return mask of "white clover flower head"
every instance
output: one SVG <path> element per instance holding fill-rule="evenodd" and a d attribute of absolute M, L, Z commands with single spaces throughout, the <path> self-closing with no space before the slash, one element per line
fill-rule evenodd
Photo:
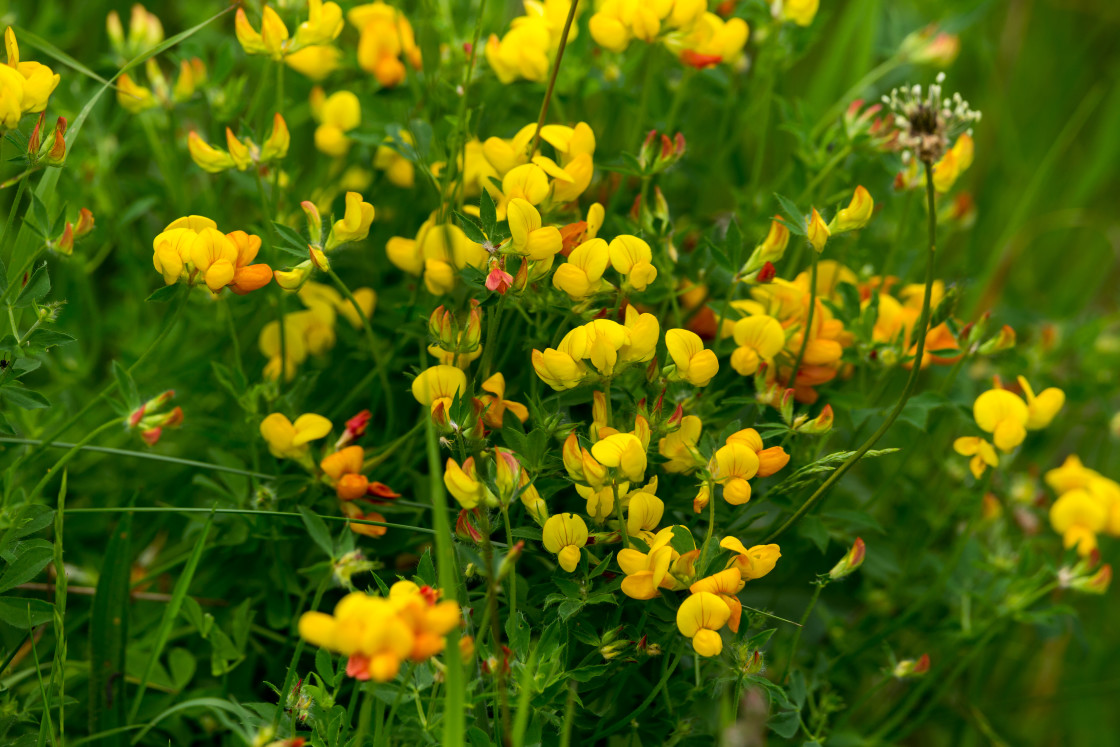
<path fill-rule="evenodd" d="M 970 130 L 971 125 L 981 120 L 981 112 L 972 109 L 959 93 L 943 96 L 944 73 L 939 73 L 935 81 L 924 93 L 921 85 L 906 86 L 894 89 L 889 96 L 883 96 L 882 100 L 894 114 L 894 120 L 899 132 L 898 145 L 906 152 L 911 152 L 922 161 L 932 163 L 940 159 L 952 140 L 958 135 Z"/>

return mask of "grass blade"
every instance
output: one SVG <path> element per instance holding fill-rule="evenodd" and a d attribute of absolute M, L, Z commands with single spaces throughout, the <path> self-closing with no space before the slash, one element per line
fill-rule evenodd
<path fill-rule="evenodd" d="M 124 725 L 124 688 L 125 650 L 129 617 L 129 585 L 131 565 L 131 536 L 132 514 L 126 512 L 110 536 L 93 602 L 90 624 L 89 727 L 89 732 L 110 732 Z M 124 744 L 119 733 L 113 733 L 102 743 L 108 747 Z"/>
<path fill-rule="evenodd" d="M 132 723 L 136 720 L 147 685 L 170 634 L 172 626 L 177 617 L 203 553 L 213 517 L 212 511 L 203 527 L 201 535 L 173 591 L 172 597 L 164 611 L 157 634 L 156 643 L 148 660 L 129 714 L 128 723 Z"/>

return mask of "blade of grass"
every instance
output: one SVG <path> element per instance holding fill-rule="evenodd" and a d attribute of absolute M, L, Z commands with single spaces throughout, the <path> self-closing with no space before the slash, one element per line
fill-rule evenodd
<path fill-rule="evenodd" d="M 53 622 L 56 640 L 55 656 L 51 674 L 51 692 L 55 691 L 54 686 L 56 675 L 58 679 L 58 734 L 60 743 L 65 744 L 65 668 L 67 656 L 67 641 L 65 633 L 65 619 L 67 596 L 67 579 L 63 556 L 64 512 L 68 481 L 68 473 L 64 470 L 58 497 L 54 528 L 54 566 L 56 575 L 55 586 L 54 618 Z"/>
<path fill-rule="evenodd" d="M 205 548 L 207 538 L 213 518 L 212 510 L 202 529 L 201 535 L 173 591 L 171 599 L 164 611 L 156 637 L 156 643 L 149 657 L 139 684 L 138 690 L 134 698 L 127 722 L 132 724 L 136 720 L 148 682 L 161 655 L 188 590 Z"/>
<path fill-rule="evenodd" d="M 111 83 L 71 56 L 58 48 L 46 40 L 23 27 L 14 27 L 20 45 L 26 45 L 38 50 L 78 72 L 98 82 L 116 89 Z"/>
<path fill-rule="evenodd" d="M 129 618 L 129 579 L 131 567 L 131 535 L 132 513 L 125 513 L 116 529 L 111 533 L 92 606 L 90 625 L 89 732 L 110 732 L 110 738 L 101 743 L 110 747 L 125 744 L 114 731 L 124 724 L 124 691 L 125 647 Z"/>

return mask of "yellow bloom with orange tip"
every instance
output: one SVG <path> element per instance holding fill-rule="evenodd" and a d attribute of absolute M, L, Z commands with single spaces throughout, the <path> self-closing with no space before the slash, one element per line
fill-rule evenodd
<path fill-rule="evenodd" d="M 328 156 L 337 157 L 344 156 L 349 150 L 352 140 L 345 134 L 361 125 L 361 106 L 358 97 L 352 92 L 345 90 L 337 91 L 326 97 L 320 88 L 316 87 L 312 92 L 311 102 L 313 115 L 319 124 L 314 133 L 314 140 L 316 148 Z"/>
<path fill-rule="evenodd" d="M 1065 493 L 1058 498 L 1051 507 L 1049 516 L 1052 527 L 1063 537 L 1063 543 L 1066 548 L 1076 547 L 1078 553 L 1084 557 L 1097 547 L 1096 536 L 1106 528 L 1109 517 L 1107 508 L 1086 490 L 1075 489 Z"/>
<path fill-rule="evenodd" d="M 868 191 L 863 186 L 857 186 L 848 207 L 838 211 L 828 226 L 829 230 L 832 234 L 860 229 L 867 225 L 871 218 L 874 208 L 874 202 Z"/>
<path fill-rule="evenodd" d="M 726 442 L 729 444 L 735 442 L 744 444 L 754 452 L 758 458 L 759 464 L 756 475 L 760 477 L 768 477 L 778 472 L 788 464 L 790 457 L 781 446 L 765 447 L 762 438 L 754 428 L 748 428 L 739 431 L 727 437 Z"/>
<path fill-rule="evenodd" d="M 285 42 L 290 38 L 289 30 L 275 10 L 265 4 L 262 9 L 261 31 L 256 31 L 249 21 L 242 6 L 238 8 L 235 18 L 235 34 L 244 51 L 249 54 L 267 54 L 274 60 L 282 60 L 285 49 Z"/>
<path fill-rule="evenodd" d="M 668 35 L 665 39 L 665 44 L 682 62 L 695 68 L 702 69 L 722 63 L 733 63 L 738 60 L 749 37 L 750 30 L 748 25 L 743 19 L 735 17 L 726 20 L 713 13 L 703 13 L 695 21 L 679 31 Z"/>
<path fill-rule="evenodd" d="M 628 597 L 639 600 L 652 599 L 660 594 L 660 589 L 673 589 L 681 587 L 669 573 L 673 564 L 681 555 L 669 544 L 673 538 L 673 527 L 666 527 L 656 534 L 648 544 L 650 548 L 647 554 L 632 548 L 625 548 L 618 551 L 617 562 L 625 575 L 620 588 Z"/>
<path fill-rule="evenodd" d="M 1003 389 L 992 389 L 981 394 L 974 402 L 973 411 L 975 421 L 983 431 L 992 434 L 994 443 L 997 448 L 1006 453 L 1011 451 L 1022 443 L 1026 436 L 1026 427 L 1030 417 L 1029 407 L 1018 395 Z"/>
<path fill-rule="evenodd" d="M 822 252 L 830 236 L 830 231 L 828 226 L 815 208 L 813 208 L 807 227 L 807 237 L 809 242 L 818 253 Z"/>
<path fill-rule="evenodd" d="M 688 588 L 692 594 L 707 592 L 715 595 L 725 602 L 730 610 L 730 615 L 728 627 L 733 634 L 738 632 L 741 617 L 742 607 L 741 603 L 736 595 L 743 589 L 745 585 L 738 567 L 732 566 L 695 582 Z"/>
<path fill-rule="evenodd" d="M 581 517 L 570 513 L 561 513 L 549 517 L 542 529 L 542 542 L 546 550 L 556 555 L 560 566 L 567 572 L 573 572 L 579 564 L 583 546 L 587 543 L 588 533 L 586 525 Z"/>
<path fill-rule="evenodd" d="M 740 375 L 750 376 L 757 372 L 762 363 L 771 363 L 776 355 L 784 349 L 786 342 L 785 330 L 777 319 L 764 314 L 759 314 L 742 318 L 735 322 L 732 335 L 737 346 L 731 357 L 731 365 Z"/>
<path fill-rule="evenodd" d="M 126 72 L 116 80 L 117 97 L 118 103 L 127 111 L 133 114 L 137 114 L 145 110 L 158 106 L 158 102 L 150 89 L 135 82 Z M 4 73 L 0 72 L 0 78 Z"/>
<path fill-rule="evenodd" d="M 631 434 L 621 433 L 608 436 L 595 443 L 591 449 L 591 454 L 597 462 L 610 469 L 615 469 L 630 482 L 641 482 L 644 477 L 647 464 L 646 451 L 639 438 Z"/>
<path fill-rule="evenodd" d="M 559 229 L 554 226 L 543 226 L 540 212 L 524 198 L 513 198 L 507 207 L 507 214 L 513 250 L 534 260 L 547 260 L 556 255 L 562 248 L 562 239 Z"/>
<path fill-rule="evenodd" d="M 790 233 L 788 227 L 777 218 L 781 216 L 776 216 L 771 222 L 767 235 L 761 244 L 757 246 L 755 251 L 759 254 L 759 266 L 766 262 L 776 263 L 783 257 L 788 244 Z"/>
<path fill-rule="evenodd" d="M 312 413 L 304 414 L 298 417 L 294 423 L 281 413 L 272 413 L 261 422 L 260 433 L 269 445 L 270 452 L 276 457 L 282 459 L 301 459 L 308 453 L 310 442 L 324 438 L 331 430 L 333 425 L 326 417 Z"/>
<path fill-rule="evenodd" d="M 687 597 L 677 611 L 676 620 L 679 631 L 686 637 L 692 640 L 693 649 L 701 656 L 708 657 L 720 655 L 723 647 L 722 639 L 718 631 L 730 620 L 732 612 L 729 606 L 719 595 L 706 591 L 700 591 Z"/>
<path fill-rule="evenodd" d="M 960 455 L 970 457 L 970 470 L 975 479 L 980 479 L 987 467 L 998 467 L 998 456 L 992 444 L 984 438 L 974 437 L 958 437 L 953 444 L 954 450 Z"/>
<path fill-rule="evenodd" d="M 819 8 L 819 0 L 779 0 L 780 5 L 777 15 L 784 20 L 789 21 L 803 27 L 810 26 Z"/>
<path fill-rule="evenodd" d="M 733 537 L 724 537 L 720 542 L 720 547 L 731 551 L 737 555 L 729 562 L 729 567 L 734 567 L 738 569 L 744 582 L 764 577 L 772 571 L 781 555 L 778 544 L 756 545 L 748 549 L 737 539 Z"/>
<path fill-rule="evenodd" d="M 235 263 L 235 272 L 232 280 L 229 284 L 230 290 L 239 295 L 243 295 L 267 285 L 273 278 L 273 270 L 266 264 L 249 264 L 257 257 L 261 244 L 261 237 L 238 230 L 225 235 L 233 244 L 237 253 Z"/>
<path fill-rule="evenodd" d="M 648 243 L 638 237 L 629 235 L 620 235 L 611 241 L 608 247 L 610 262 L 613 268 L 627 279 L 627 283 L 635 290 L 642 292 L 657 278 L 657 270 L 652 263 L 652 252 Z"/>
<path fill-rule="evenodd" d="M 383 87 L 395 87 L 405 80 L 407 71 L 402 59 L 406 60 L 412 68 L 418 70 L 422 64 L 421 52 L 416 43 L 413 28 L 402 12 L 398 9 L 380 1 L 356 6 L 347 13 L 347 19 L 360 33 L 357 51 L 359 67 L 373 75 Z"/>
<path fill-rule="evenodd" d="M 478 478 L 474 458 L 469 456 L 461 466 L 453 459 L 449 458 L 446 463 L 443 481 L 448 490 L 464 509 L 472 509 L 484 502 L 490 509 L 497 505 L 496 498 Z"/>
<path fill-rule="evenodd" d="M 261 150 L 260 161 L 265 162 L 285 158 L 290 146 L 290 133 L 283 117 L 277 111 L 274 115 L 272 130 L 264 142 Z"/>
<path fill-rule="evenodd" d="M 361 474 L 364 463 L 364 449 L 357 445 L 350 445 L 321 459 L 320 468 L 335 487 L 338 498 L 344 501 L 353 501 L 366 495 L 369 484 L 368 478 Z"/>
<path fill-rule="evenodd" d="M 416 400 L 421 404 L 430 407 L 433 411 L 441 404 L 446 408 L 450 408 L 455 397 L 464 395 L 467 389 L 466 375 L 462 370 L 456 367 L 447 365 L 438 365 L 429 368 L 420 373 L 412 382 L 411 390 Z"/>
<path fill-rule="evenodd" d="M 527 421 L 529 414 L 527 408 L 522 404 L 504 399 L 506 386 L 504 376 L 499 372 L 494 374 L 483 382 L 480 387 L 486 394 L 479 397 L 485 409 L 483 416 L 484 422 L 492 428 L 500 429 L 503 425 L 505 411 L 510 411 L 522 424 Z"/>
<path fill-rule="evenodd" d="M 552 281 L 554 286 L 568 295 L 573 300 L 581 300 L 595 292 L 600 288 L 602 276 L 610 260 L 608 244 L 602 239 L 594 238 L 582 243 L 573 250 L 565 263 L 556 268 Z"/>
<path fill-rule="evenodd" d="M 682 417 L 679 428 L 659 440 L 659 454 L 667 460 L 663 467 L 666 472 L 686 474 L 704 466 L 705 462 L 697 447 L 702 432 L 702 422 L 700 418 L 692 415 Z"/>
<path fill-rule="evenodd" d="M 1047 388 L 1036 395 L 1025 377 L 1019 376 L 1017 380 L 1025 395 L 1028 411 L 1026 428 L 1030 430 L 1037 430 L 1047 428 L 1064 405 L 1065 395 L 1062 390 L 1054 387 Z"/>
<path fill-rule="evenodd" d="M 210 173 L 217 173 L 235 167 L 235 162 L 231 154 L 222 149 L 213 147 L 202 140 L 196 131 L 192 130 L 188 137 L 188 149 L 192 159 L 198 166 Z"/>
<path fill-rule="evenodd" d="M 665 334 L 665 342 L 668 352 L 674 363 L 675 369 L 670 378 L 677 380 L 684 380 L 698 387 L 706 386 L 717 373 L 719 366 L 717 357 L 713 351 L 704 349 L 703 342 L 696 333 L 683 329 L 670 329 Z"/>
<path fill-rule="evenodd" d="M 345 211 L 343 217 L 333 224 L 324 249 L 328 252 L 342 244 L 364 240 L 368 235 L 370 227 L 375 217 L 375 210 L 373 205 L 364 201 L 361 194 L 356 192 L 347 192 L 345 198 Z"/>

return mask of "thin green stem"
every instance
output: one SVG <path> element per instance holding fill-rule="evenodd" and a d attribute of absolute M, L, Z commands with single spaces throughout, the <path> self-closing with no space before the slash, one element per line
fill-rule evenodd
<path fill-rule="evenodd" d="M 820 136 L 827 128 L 844 110 L 849 104 L 850 99 L 871 86 L 899 66 L 904 61 L 896 56 L 888 59 L 870 71 L 846 91 L 825 113 L 812 130 L 810 137 L 813 141 Z"/>
<path fill-rule="evenodd" d="M 13 464 L 12 468 L 32 459 L 54 443 L 56 439 L 64 433 L 75 423 L 101 401 L 111 394 L 117 387 L 118 380 L 114 377 L 99 394 L 88 400 L 82 408 L 68 419 L 22 458 L 18 457 Z M 161 331 L 147 348 L 133 364 L 126 369 L 130 375 L 157 349 L 159 345 L 172 329 L 186 307 L 190 292 L 182 294 L 182 299 L 167 321 L 163 323 Z"/>
<path fill-rule="evenodd" d="M 619 523 L 619 528 L 624 548 L 629 549 L 631 546 L 626 520 L 624 519 L 617 481 L 612 481 L 612 488 L 616 517 Z"/>
<path fill-rule="evenodd" d="M 22 202 L 27 185 L 27 179 L 21 179 L 7 217 L 4 228 L 3 234 L 0 234 L 0 251 L 4 248 L 8 242 L 8 238 L 13 236 L 12 229 L 13 222 L 18 209 Z M 0 252 L 1 257 L 3 252 Z"/>
<path fill-rule="evenodd" d="M 274 479 L 272 475 L 216 464 L 169 456 L 151 452 L 141 452 L 115 448 L 77 444 L 66 442 L 56 441 L 49 444 L 50 448 L 78 448 L 83 451 L 103 453 L 195 467 L 207 470 L 241 475 L 252 478 L 263 479 Z M 9 443 L 31 445 L 39 445 L 45 442 L 40 440 L 11 437 L 0 437 L 0 443 Z"/>
<path fill-rule="evenodd" d="M 395 409 L 394 398 L 391 391 L 385 362 L 378 349 L 376 339 L 373 332 L 370 320 L 349 288 L 333 268 L 327 271 L 332 280 L 344 296 L 350 303 L 361 322 L 382 390 L 382 398 L 385 403 L 388 422 L 391 423 L 395 421 Z"/>
<path fill-rule="evenodd" d="M 895 407 L 880 427 L 847 459 L 841 464 L 791 517 L 766 538 L 765 543 L 771 542 L 793 526 L 827 495 L 828 491 L 870 450 L 891 427 L 900 415 L 913 392 L 920 374 L 930 319 L 931 301 L 936 253 L 936 219 L 935 196 L 931 162 L 925 161 L 927 195 L 929 243 L 922 310 L 916 329 L 918 333 L 914 361 L 909 378 Z"/>
<path fill-rule="evenodd" d="M 43 489 L 52 477 L 80 451 L 83 446 L 111 427 L 117 426 L 124 421 L 120 418 L 113 418 L 92 431 L 60 457 L 32 489 L 25 498 L 25 503 L 31 503 Z"/>
<path fill-rule="evenodd" d="M 570 29 L 577 11 L 579 0 L 572 0 L 561 35 L 559 44 L 538 118 L 534 135 L 527 155 L 532 156 L 539 148 L 541 137 L 541 130 L 544 125 L 554 90 L 556 80 L 567 42 Z"/>
<path fill-rule="evenodd" d="M 805 627 L 818 601 L 822 591 L 826 583 L 822 582 L 817 582 L 809 604 L 804 612 L 797 629 L 791 648 L 790 653 L 785 665 L 782 675 L 778 681 L 782 684 L 786 682 L 791 668 L 796 656 L 802 635 Z"/>
<path fill-rule="evenodd" d="M 517 614 L 517 583 L 516 564 L 511 564 L 509 571 L 509 592 L 508 596 L 509 612 L 509 618 L 516 620 Z M 501 509 L 503 520 L 507 544 L 512 548 L 514 544 L 508 506 L 503 505 Z"/>

